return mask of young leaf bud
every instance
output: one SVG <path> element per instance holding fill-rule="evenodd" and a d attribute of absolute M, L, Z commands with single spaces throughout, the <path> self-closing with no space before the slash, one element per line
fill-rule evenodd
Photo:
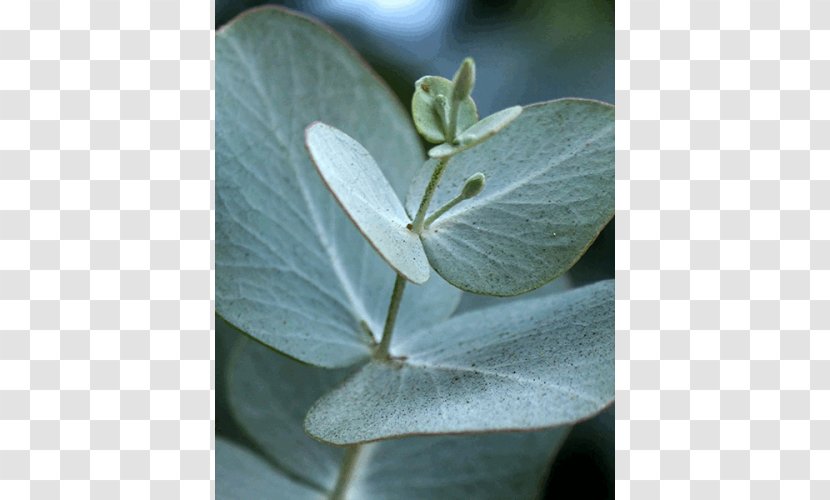
<path fill-rule="evenodd" d="M 430 216 L 425 219 L 423 227 L 429 227 L 431 224 L 445 213 L 460 203 L 477 195 L 484 189 L 485 183 L 485 177 L 483 173 L 479 172 L 469 177 L 466 181 L 459 194 L 434 212 Z"/>
<path fill-rule="evenodd" d="M 479 194 L 485 188 L 485 174 L 478 172 L 469 177 L 466 181 L 462 189 L 461 194 L 461 199 L 469 199 Z"/>
<path fill-rule="evenodd" d="M 439 76 L 424 76 L 416 81 L 412 102 L 412 116 L 416 129 L 429 143 L 440 144 L 453 141 L 457 130 L 466 130 L 478 121 L 478 114 L 475 103 L 469 95 L 458 101 L 454 101 L 456 84 L 452 81 Z M 463 73 L 464 63 L 456 76 L 461 80 L 467 79 L 470 87 L 474 78 L 474 70 L 471 74 L 472 63 L 470 59 L 465 77 Z M 467 84 L 462 83 L 460 88 Z"/>
<path fill-rule="evenodd" d="M 475 81 L 475 65 L 473 59 L 468 57 L 469 58 L 465 58 L 455 75 L 453 79 L 453 92 L 452 97 L 453 101 L 457 103 L 462 101 L 471 95 Z"/>

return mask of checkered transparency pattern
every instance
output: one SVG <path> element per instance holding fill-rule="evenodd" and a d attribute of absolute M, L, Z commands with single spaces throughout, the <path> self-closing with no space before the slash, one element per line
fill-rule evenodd
<path fill-rule="evenodd" d="M 617 330 L 617 498 L 767 499 L 830 498 L 830 128 L 830 0 L 710 0 L 634 0 L 617 3 Z"/>
<path fill-rule="evenodd" d="M 213 379 L 212 324 L 212 101 L 212 13 L 210 3 L 197 0 L 153 0 L 146 2 L 120 2 L 113 0 L 32 0 L 28 2 L 4 2 L 0 10 L 0 106 L 0 498 L 17 499 L 209 498 L 212 490 Z"/>

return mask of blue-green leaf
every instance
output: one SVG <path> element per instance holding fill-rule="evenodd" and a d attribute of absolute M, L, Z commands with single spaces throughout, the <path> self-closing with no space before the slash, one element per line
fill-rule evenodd
<path fill-rule="evenodd" d="M 306 143 L 312 159 L 326 186 L 332 193 L 351 220 L 383 258 L 399 273 L 409 280 L 419 284 L 425 282 L 429 277 L 430 268 L 419 237 L 407 227 L 410 222 L 401 202 L 371 155 L 356 141 L 340 130 L 320 122 L 315 122 L 306 129 Z"/>
<path fill-rule="evenodd" d="M 536 498 L 543 483 L 551 458 L 567 433 L 566 427 L 550 431 L 460 436 L 415 437 L 359 445 L 355 467 L 347 482 L 344 499 L 464 499 L 491 500 Z M 297 363 L 248 341 L 235 355 L 229 387 L 233 409 L 237 419 L 272 462 L 291 476 L 315 489 L 331 492 L 338 483 L 346 449 L 323 444 L 304 434 L 302 418 L 315 399 L 334 387 L 348 374 L 344 371 L 325 370 Z"/>
<path fill-rule="evenodd" d="M 306 18 L 278 8 L 266 7 L 243 13 L 216 34 L 216 310 L 223 318 L 257 339 L 302 361 L 330 367 L 346 366 L 367 358 L 380 337 L 395 276 L 337 205 L 321 181 L 304 148 L 304 128 L 317 119 L 348 132 L 370 152 L 399 196 L 424 157 L 415 131 L 403 107 L 354 52 L 327 28 Z M 457 303 L 458 294 L 436 276 L 425 285 L 408 289 L 404 299 L 423 314 L 414 323 L 432 323 L 448 316 Z M 411 328 L 404 319 L 399 328 Z"/>
<path fill-rule="evenodd" d="M 242 340 L 232 356 L 226 387 L 232 411 L 236 420 L 248 434 L 274 462 L 290 474 L 300 476 L 307 482 L 322 490 L 332 490 L 336 483 L 344 449 L 331 446 L 310 438 L 304 431 L 302 422 L 308 409 L 317 398 L 344 379 L 351 371 L 318 368 L 293 361 L 252 342 Z"/>
<path fill-rule="evenodd" d="M 272 467 L 262 458 L 237 444 L 222 438 L 216 438 L 216 498 L 223 500 L 244 500 L 274 498 L 280 498 L 296 500 L 324 500 L 328 498 L 323 492 L 315 490 L 286 476 L 276 469 Z"/>
<path fill-rule="evenodd" d="M 481 171 L 487 178 L 487 188 L 482 194 L 455 207 L 435 221 L 421 235 L 431 266 L 449 282 L 465 290 L 484 294 L 506 296 L 520 294 L 544 285 L 567 271 L 582 255 L 613 215 L 614 199 L 614 108 L 601 102 L 581 99 L 563 99 L 529 106 L 510 125 L 487 141 L 452 157 L 432 202 L 432 207 L 440 207 L 453 198 L 470 175 Z M 415 213 L 435 164 L 432 160 L 422 168 L 410 187 L 407 203 L 409 214 Z"/>
<path fill-rule="evenodd" d="M 571 423 L 591 416 L 611 403 L 614 393 L 614 281 L 605 281 L 568 292 L 536 299 L 519 300 L 503 305 L 468 312 L 421 331 L 394 336 L 391 348 L 392 361 L 371 361 L 340 387 L 318 401 L 306 417 L 306 430 L 320 439 L 337 444 L 363 442 L 405 435 L 492 431 L 542 428 Z"/>

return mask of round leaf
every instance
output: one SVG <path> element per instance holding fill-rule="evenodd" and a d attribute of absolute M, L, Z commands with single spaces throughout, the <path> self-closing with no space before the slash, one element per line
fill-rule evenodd
<path fill-rule="evenodd" d="M 407 228 L 410 221 L 398 197 L 369 153 L 356 141 L 340 130 L 317 121 L 306 129 L 306 144 L 315 165 L 326 186 L 332 193 L 351 220 L 377 251 L 396 271 L 414 283 L 423 283 L 428 279 L 430 268 L 419 237 Z"/>
<path fill-rule="evenodd" d="M 564 99 L 526 107 L 520 116 L 509 126 L 486 142 L 452 157 L 432 202 L 432 207 L 440 207 L 455 196 L 466 179 L 477 171 L 485 174 L 488 186 L 482 194 L 448 211 L 421 234 L 431 266 L 449 282 L 463 289 L 477 293 L 503 296 L 516 295 L 537 288 L 563 274 L 579 259 L 614 214 L 614 108 L 598 101 L 578 99 Z M 410 214 L 415 212 L 435 164 L 428 162 L 412 182 L 406 206 Z"/>
<path fill-rule="evenodd" d="M 472 498 L 490 500 L 536 498 L 544 480 L 551 458 L 567 433 L 567 428 L 552 431 L 464 436 L 439 436 L 417 437 L 359 445 L 358 458 L 344 498 L 364 499 L 385 498 L 406 500 L 431 498 L 452 499 Z M 270 351 L 252 342 L 247 342 L 236 355 L 229 384 L 233 407 L 238 420 L 272 462 L 298 480 L 327 492 L 333 489 L 343 463 L 344 448 L 325 445 L 309 437 L 303 432 L 302 415 L 315 399 L 334 387 L 348 374 L 342 371 L 325 370 L 300 364 Z"/>
<path fill-rule="evenodd" d="M 321 24 L 281 9 L 267 6 L 244 13 L 217 33 L 216 43 L 216 311 L 236 327 L 272 347 L 304 361 L 330 367 L 347 366 L 368 357 L 381 334 L 395 275 L 355 228 L 321 182 L 303 144 L 304 128 L 317 119 L 347 131 L 375 157 L 393 189 L 400 194 L 423 158 L 419 140 L 404 109 L 351 48 Z M 450 314 L 459 297 L 442 280 L 434 279 L 422 286 L 408 289 L 405 297 L 428 317 L 417 321 L 438 321 Z M 444 298 L 438 308 L 418 307 L 419 303 L 434 305 L 438 296 Z"/>
<path fill-rule="evenodd" d="M 306 418 L 306 430 L 320 439 L 337 444 L 347 444 L 410 435 L 535 429 L 572 423 L 592 416 L 612 402 L 614 394 L 614 281 L 605 281 L 565 293 L 534 299 L 521 300 L 460 315 L 425 330 L 393 338 L 391 354 L 398 359 L 370 362 L 338 388 L 325 396 L 312 407 Z"/>
<path fill-rule="evenodd" d="M 311 438 L 303 431 L 302 422 L 308 409 L 318 397 L 343 380 L 350 372 L 346 370 L 321 369 L 295 362 L 253 342 L 243 340 L 234 352 L 226 386 L 233 415 L 251 439 L 281 468 L 326 492 L 334 488 L 345 449 L 324 444 Z"/>

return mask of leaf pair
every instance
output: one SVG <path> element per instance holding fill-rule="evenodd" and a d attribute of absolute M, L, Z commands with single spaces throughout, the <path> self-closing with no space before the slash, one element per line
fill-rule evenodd
<path fill-rule="evenodd" d="M 325 370 L 299 364 L 254 343 L 243 340 L 236 350 L 227 382 L 231 405 L 236 420 L 255 443 L 262 456 L 222 439 L 217 439 L 217 498 L 274 498 L 321 499 L 330 498 L 341 473 L 346 453 L 356 453 L 358 460 L 343 493 L 343 498 L 381 498 L 414 499 L 428 498 L 527 499 L 536 498 L 543 482 L 551 459 L 567 433 L 567 428 L 539 432 L 458 436 L 417 437 L 359 445 L 348 452 L 344 448 L 326 445 L 309 437 L 303 431 L 303 416 L 315 400 L 341 382 L 348 373 L 343 370 Z"/>
<path fill-rule="evenodd" d="M 432 202 L 438 207 L 456 197 L 470 177 L 481 174 L 488 180 L 485 192 L 448 211 L 418 235 L 407 229 L 407 214 L 372 156 L 356 141 L 333 127 L 318 122 L 306 129 L 307 147 L 325 183 L 361 232 L 396 271 L 417 284 L 429 278 L 429 263 L 448 281 L 463 290 L 501 296 L 515 295 L 540 287 L 565 272 L 578 260 L 613 215 L 613 107 L 591 100 L 567 99 L 530 106 L 507 128 L 489 140 L 452 158 Z M 407 199 L 407 210 L 414 216 L 437 162 L 428 160 L 412 182 Z"/>
<path fill-rule="evenodd" d="M 424 283 L 430 276 L 429 263 L 419 237 L 422 228 L 420 218 L 414 229 L 401 202 L 369 152 L 358 142 L 336 128 L 317 121 L 308 126 L 305 132 L 306 147 L 323 181 L 352 221 L 375 249 L 397 273 L 417 284 Z M 516 119 L 523 109 L 519 106 L 509 108 L 479 121 L 476 106 L 470 95 L 475 81 L 474 62 L 468 58 L 462 64 L 452 81 L 436 76 L 423 77 L 417 81 L 412 103 L 413 120 L 420 134 L 430 142 L 444 142 L 430 151 L 429 156 L 447 161 L 449 157 L 484 142 Z M 484 174 L 477 173 L 470 178 L 460 194 L 450 203 L 431 217 L 429 222 L 459 202 L 477 195 L 483 187 Z M 463 133 L 455 134 L 459 126 Z"/>

